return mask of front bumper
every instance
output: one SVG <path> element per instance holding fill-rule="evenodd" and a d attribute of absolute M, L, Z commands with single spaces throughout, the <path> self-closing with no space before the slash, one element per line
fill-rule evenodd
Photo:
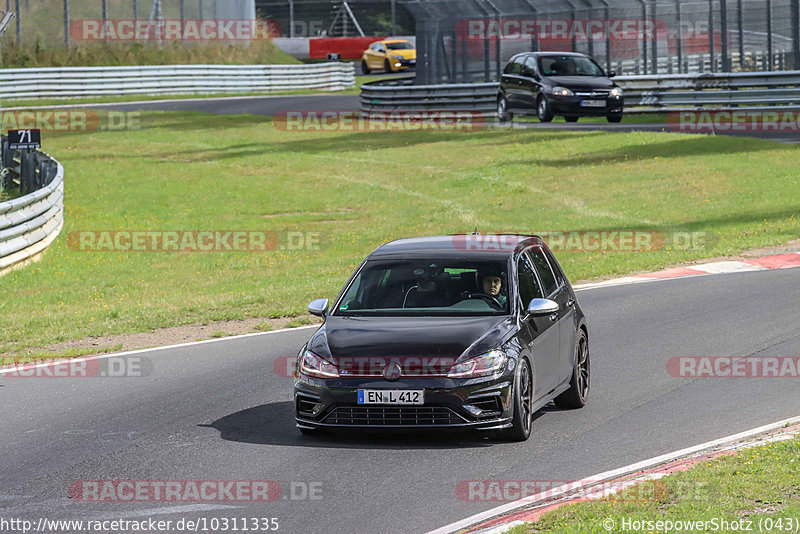
<path fill-rule="evenodd" d="M 381 429 L 436 428 L 491 430 L 509 426 L 512 416 L 511 399 L 513 374 L 508 371 L 502 376 L 486 379 L 451 379 L 444 377 L 405 377 L 391 382 L 379 377 L 355 378 L 318 379 L 302 375 L 296 380 L 294 397 L 297 426 L 303 428 L 377 428 Z M 357 389 L 424 389 L 424 405 L 361 405 L 357 403 Z"/>
<path fill-rule="evenodd" d="M 404 59 L 400 60 L 396 59 L 392 59 L 390 60 L 393 70 L 414 70 L 416 67 L 416 59 Z M 400 63 L 400 66 L 397 66 L 397 63 Z"/>
<path fill-rule="evenodd" d="M 551 95 L 547 97 L 551 110 L 554 115 L 593 116 L 600 116 L 617 115 L 623 113 L 624 101 L 624 97 L 614 98 L 610 97 L 598 98 L 594 98 L 579 96 L 563 96 Z M 606 104 L 602 107 L 590 107 L 581 105 L 582 100 L 604 100 Z"/>

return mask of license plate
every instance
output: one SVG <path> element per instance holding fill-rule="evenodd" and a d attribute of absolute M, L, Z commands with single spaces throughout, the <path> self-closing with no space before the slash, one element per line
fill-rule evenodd
<path fill-rule="evenodd" d="M 358 389 L 358 404 L 382 404 L 405 405 L 424 405 L 424 390 L 368 390 Z"/>
<path fill-rule="evenodd" d="M 586 107 L 605 107 L 607 103 L 603 100 L 582 100 L 581 102 L 581 106 Z"/>

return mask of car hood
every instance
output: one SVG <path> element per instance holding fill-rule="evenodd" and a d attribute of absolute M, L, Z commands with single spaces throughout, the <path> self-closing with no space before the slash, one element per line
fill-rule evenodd
<path fill-rule="evenodd" d="M 616 86 L 608 77 L 578 76 L 549 76 L 548 79 L 555 85 L 566 87 L 572 89 L 604 89 L 609 90 Z"/>
<path fill-rule="evenodd" d="M 391 55 L 396 55 L 401 57 L 405 59 L 416 59 L 416 49 L 402 49 L 400 50 L 387 50 L 387 53 Z"/>
<path fill-rule="evenodd" d="M 309 350 L 337 364 L 341 358 L 351 358 L 380 357 L 393 359 L 435 357 L 453 359 L 471 357 L 499 347 L 515 332 L 516 325 L 510 316 L 474 317 L 404 317 L 343 317 L 329 316 L 322 327 L 312 337 L 308 345 Z"/>

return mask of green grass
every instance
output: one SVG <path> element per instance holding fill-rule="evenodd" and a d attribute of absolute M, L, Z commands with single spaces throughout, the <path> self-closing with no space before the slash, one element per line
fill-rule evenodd
<path fill-rule="evenodd" d="M 16 189 L 10 190 L 4 189 L 0 189 L 0 202 L 11 200 L 19 196 L 19 191 Z"/>
<path fill-rule="evenodd" d="M 800 518 L 800 438 L 744 450 L 736 455 L 721 457 L 683 472 L 663 478 L 659 481 L 659 491 L 652 492 L 633 488 L 599 501 L 587 502 L 566 506 L 545 514 L 539 522 L 516 526 L 509 534 L 529 534 L 538 533 L 571 534 L 619 532 L 664 532 L 664 530 L 622 529 L 623 521 L 654 521 L 658 520 L 685 521 L 699 521 L 724 520 L 730 524 L 736 521 L 752 521 L 751 532 L 796 532 Z M 764 519 L 776 521 L 781 518 L 791 520 L 791 529 L 784 522 L 782 530 L 773 524 L 774 528 L 768 529 Z M 714 532 L 745 532 L 743 528 L 734 530 L 723 528 Z M 608 530 L 603 527 L 604 520 L 617 527 Z M 681 529 L 685 532 L 701 532 L 701 529 Z M 653 499 L 641 498 L 652 493 Z"/>
<path fill-rule="evenodd" d="M 481 231 L 638 230 L 705 232 L 701 247 L 687 250 L 670 246 L 650 252 L 563 252 L 557 254 L 572 281 L 658 268 L 694 259 L 733 254 L 745 249 L 787 242 L 800 234 L 800 147 L 747 138 L 656 133 L 623 133 L 499 130 L 488 129 L 475 132 L 287 132 L 274 128 L 268 117 L 144 112 L 139 131 L 47 134 L 43 148 L 62 162 L 66 170 L 65 228 L 40 262 L 0 278 L 0 353 L 20 353 L 53 342 L 215 320 L 302 315 L 313 297 L 334 297 L 354 267 L 375 247 L 394 238 L 471 231 L 477 226 Z M 277 250 L 259 253 L 81 252 L 67 247 L 67 235 L 76 230 L 255 230 L 317 232 L 320 246 L 309 250 Z"/>
<path fill-rule="evenodd" d="M 255 41 L 249 46 L 227 44 L 218 42 L 185 44 L 178 41 L 174 41 L 161 46 L 150 43 L 118 43 L 108 44 L 98 43 L 73 47 L 68 50 L 58 46 L 44 47 L 35 44 L 18 46 L 14 44 L 1 47 L 0 54 L 2 68 L 18 68 L 80 66 L 168 65 L 177 64 L 300 64 L 301 62 L 277 48 L 272 41 Z"/>

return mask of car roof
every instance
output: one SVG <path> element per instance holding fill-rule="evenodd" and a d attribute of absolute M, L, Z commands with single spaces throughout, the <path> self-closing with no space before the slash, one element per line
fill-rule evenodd
<path fill-rule="evenodd" d="M 556 51 L 538 51 L 534 52 L 524 52 L 517 55 L 542 56 L 566 56 L 585 57 L 589 57 L 585 54 L 576 52 Z"/>
<path fill-rule="evenodd" d="M 482 259 L 506 259 L 515 252 L 529 246 L 542 244 L 542 240 L 538 236 L 513 234 L 459 234 L 398 239 L 384 244 L 373 251 L 366 259 L 431 258 L 439 258 L 473 257 L 476 253 L 480 254 Z"/>
<path fill-rule="evenodd" d="M 411 44 L 411 41 L 406 39 L 385 39 L 379 42 L 386 43 L 403 42 Z"/>

